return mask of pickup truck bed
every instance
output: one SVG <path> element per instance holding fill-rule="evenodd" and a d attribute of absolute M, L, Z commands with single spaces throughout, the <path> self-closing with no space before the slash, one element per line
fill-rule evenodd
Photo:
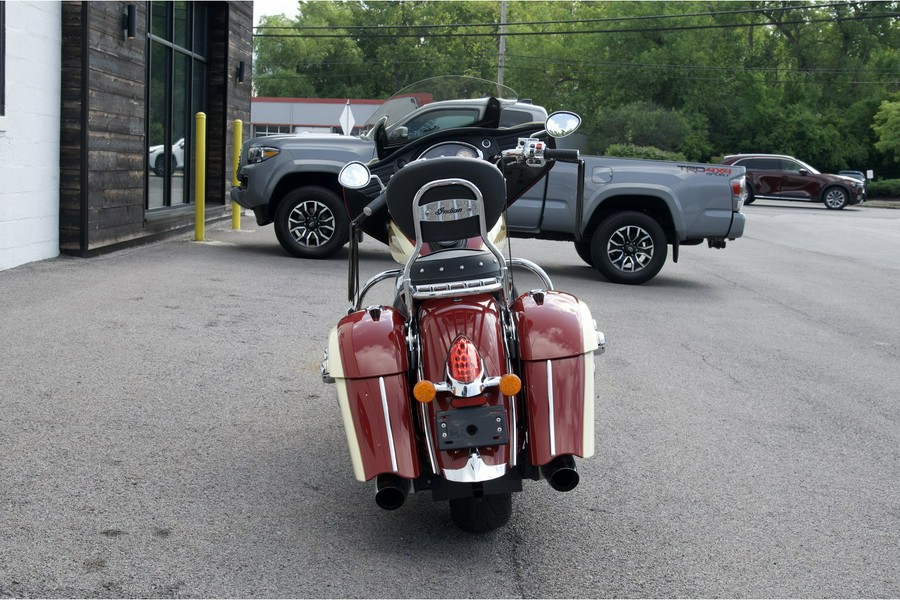
<path fill-rule="evenodd" d="M 700 245 L 705 239 L 711 248 L 724 248 L 727 240 L 734 240 L 743 234 L 745 218 L 741 210 L 745 192 L 744 169 L 718 165 L 618 158 L 598 156 L 582 156 L 585 163 L 583 200 L 580 206 L 575 187 L 575 165 L 558 163 L 543 182 L 535 186 L 508 209 L 508 227 L 512 236 L 568 240 L 574 241 L 580 256 L 610 280 L 620 283 L 643 283 L 656 275 L 665 262 L 668 244 L 673 247 L 673 260 L 677 261 L 679 245 Z"/>

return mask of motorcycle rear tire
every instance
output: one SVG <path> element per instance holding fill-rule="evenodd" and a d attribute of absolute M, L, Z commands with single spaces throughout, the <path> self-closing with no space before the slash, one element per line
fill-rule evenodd
<path fill-rule="evenodd" d="M 451 519 L 458 528 L 471 533 L 485 533 L 496 529 L 504 525 L 509 520 L 512 513 L 512 493 L 507 493 L 489 495 L 479 498 L 466 498 L 449 500 Z"/>

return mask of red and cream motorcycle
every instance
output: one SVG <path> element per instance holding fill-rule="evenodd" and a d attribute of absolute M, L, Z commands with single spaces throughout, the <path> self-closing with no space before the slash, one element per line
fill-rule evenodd
<path fill-rule="evenodd" d="M 577 151 L 554 149 L 554 138 L 572 133 L 581 121 L 572 113 L 553 113 L 544 124 L 500 128 L 503 107 L 515 101 L 509 89 L 485 81 L 491 92 L 478 91 L 469 77 L 461 100 L 484 108 L 475 122 L 464 127 L 436 128 L 421 137 L 391 146 L 387 116 L 368 134 L 376 141 L 378 158 L 368 165 L 356 161 L 345 166 L 340 175 L 351 217 L 350 311 L 331 331 L 322 372 L 325 382 L 335 382 L 355 477 L 361 481 L 374 480 L 376 505 L 389 510 L 399 509 L 410 492 L 430 490 L 435 500 L 448 500 L 453 523 L 465 531 L 484 532 L 505 524 L 512 512 L 511 493 L 522 491 L 522 480 L 546 480 L 555 490 L 570 491 L 580 482 L 574 458 L 588 458 L 594 453 L 594 356 L 605 351 L 605 340 L 586 305 L 572 294 L 555 290 L 548 275 L 532 261 L 505 256 L 504 208 L 544 176 L 556 160 L 579 161 Z M 388 245 L 402 267 L 377 274 L 360 288 L 357 249 L 360 229 Z M 540 289 L 517 293 L 512 271 L 526 269 L 542 283 Z M 386 300 L 369 304 L 365 297 L 383 280 L 393 284 Z M 404 90 L 409 105 L 441 97 L 431 92 Z M 581 179 L 572 188 L 582 189 Z"/>

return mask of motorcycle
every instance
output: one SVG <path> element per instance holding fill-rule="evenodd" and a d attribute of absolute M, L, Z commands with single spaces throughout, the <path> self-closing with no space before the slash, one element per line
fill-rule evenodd
<path fill-rule="evenodd" d="M 555 290 L 547 273 L 533 262 L 503 255 L 507 243 L 502 212 L 561 159 L 581 164 L 577 151 L 555 149 L 555 139 L 572 133 L 581 122 L 576 114 L 564 112 L 551 114 L 537 131 L 535 123 L 500 128 L 502 110 L 516 101 L 512 90 L 487 81 L 462 78 L 466 91 L 455 99 L 479 108 L 474 122 L 462 127 L 435 127 L 418 137 L 389 131 L 398 114 L 385 115 L 367 135 L 376 142 L 376 159 L 370 163 L 350 162 L 339 175 L 352 221 L 348 297 L 353 306 L 331 331 L 322 367 L 323 380 L 335 384 L 355 477 L 360 481 L 375 481 L 375 503 L 385 510 L 399 509 L 411 492 L 430 491 L 435 501 L 448 501 L 452 522 L 464 531 L 485 532 L 504 525 L 512 514 L 512 494 L 523 490 L 523 480 L 546 480 L 555 491 L 571 491 L 580 482 L 575 460 L 594 454 L 594 355 L 605 351 L 605 341 L 585 303 L 569 293 Z M 358 250 L 361 231 L 388 245 L 402 267 L 377 273 L 360 288 Z M 452 86 L 441 77 L 440 94 L 417 87 L 401 91 L 398 105 L 419 107 L 423 101 L 441 102 Z M 520 294 L 516 289 L 513 270 L 528 270 L 542 286 Z M 392 297 L 385 302 L 368 304 L 364 298 L 382 281 L 392 282 Z M 583 178 L 572 186 L 581 191 Z"/>

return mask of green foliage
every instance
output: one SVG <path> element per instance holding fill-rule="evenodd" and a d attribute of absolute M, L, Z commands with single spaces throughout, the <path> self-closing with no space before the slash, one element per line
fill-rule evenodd
<path fill-rule="evenodd" d="M 867 194 L 869 199 L 893 198 L 900 199 L 900 179 L 877 179 L 868 182 L 867 187 Z"/>
<path fill-rule="evenodd" d="M 507 0 L 503 82 L 548 110 L 569 109 L 582 114 L 591 152 L 600 152 L 611 143 L 649 145 L 680 153 L 692 160 L 746 151 L 790 153 L 827 172 L 848 168 L 873 169 L 888 176 L 900 176 L 900 145 L 895 104 L 900 87 L 900 28 L 897 23 L 900 1 L 804 3 L 775 0 L 658 2 L 654 1 L 587 2 L 579 1 Z M 467 74 L 494 80 L 498 75 L 500 2 L 486 0 L 433 2 L 418 0 L 372 2 L 325 0 L 301 3 L 298 18 L 267 17 L 262 25 L 288 28 L 256 30 L 254 84 L 258 96 L 345 97 L 382 98 L 415 81 L 440 74 Z"/>
<path fill-rule="evenodd" d="M 613 144 L 609 146 L 603 154 L 607 156 L 655 160 L 672 161 L 679 161 L 683 162 L 688 159 L 681 153 L 662 150 L 658 148 L 650 146 L 641 146 L 633 144 Z"/>
<path fill-rule="evenodd" d="M 873 129 L 878 136 L 878 140 L 875 144 L 876 149 L 888 156 L 892 156 L 895 162 L 900 162 L 900 101 L 890 101 L 886 100 L 881 103 L 878 111 L 875 116 L 874 120 Z"/>

